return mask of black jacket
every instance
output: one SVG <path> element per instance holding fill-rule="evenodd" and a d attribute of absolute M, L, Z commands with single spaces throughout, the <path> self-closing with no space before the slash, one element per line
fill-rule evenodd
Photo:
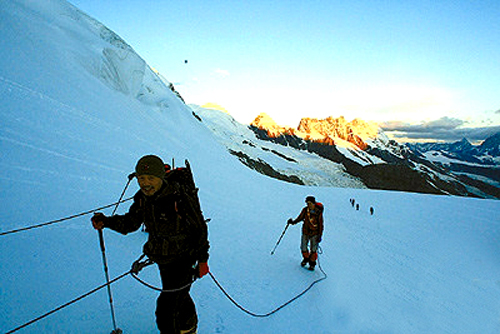
<path fill-rule="evenodd" d="M 126 215 L 116 215 L 109 217 L 105 220 L 105 226 L 120 233 L 125 234 L 136 231 L 144 223 L 149 234 L 149 238 L 143 248 L 144 253 L 153 261 L 160 264 L 170 263 L 176 261 L 207 262 L 209 256 L 208 251 L 209 247 L 207 227 L 206 223 L 200 219 L 189 219 L 188 215 L 183 213 L 190 211 L 186 207 L 187 203 L 183 202 L 179 193 L 179 188 L 174 184 L 170 185 L 164 182 L 162 188 L 154 195 L 149 197 L 138 191 L 134 197 L 134 201 Z"/>

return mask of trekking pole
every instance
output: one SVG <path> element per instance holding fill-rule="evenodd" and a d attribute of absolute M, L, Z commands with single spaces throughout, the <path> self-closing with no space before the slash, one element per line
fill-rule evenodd
<path fill-rule="evenodd" d="M 121 329 L 117 328 L 114 308 L 112 295 L 109 275 L 106 256 L 104 238 L 102 229 L 99 229 L 98 231 L 100 247 L 101 249 L 103 263 L 106 281 L 111 313 L 113 328 L 114 328 L 111 334 L 121 334 L 123 333 Z M 124 189 L 121 194 L 120 198 L 115 207 L 112 214 L 113 215 L 115 214 L 122 199 L 131 181 L 135 177 L 135 173 L 133 173 L 128 176 L 128 181 Z"/>
<path fill-rule="evenodd" d="M 286 231 L 290 224 L 288 222 L 287 224 L 279 239 L 274 248 L 271 252 L 271 255 L 273 255 L 278 245 L 281 241 L 283 237 L 286 232 Z"/>
<path fill-rule="evenodd" d="M 105 247 L 103 233 L 102 229 L 98 230 L 98 231 L 101 250 L 105 275 L 107 285 L 107 289 L 109 298 L 113 328 L 114 328 L 111 334 L 121 334 L 122 330 L 118 328 L 117 328 L 114 309 L 113 302 L 112 294 L 111 291 L 111 287 L 109 283 L 110 281 L 107 264 L 106 256 L 105 251 Z"/>

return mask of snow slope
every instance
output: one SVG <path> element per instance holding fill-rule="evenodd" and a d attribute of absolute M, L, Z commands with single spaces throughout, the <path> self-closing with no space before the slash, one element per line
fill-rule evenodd
<path fill-rule="evenodd" d="M 322 274 L 300 269 L 299 226 L 290 227 L 274 255 L 270 254 L 289 217 L 298 215 L 306 195 L 312 194 L 325 204 L 326 229 L 319 262 L 329 277 L 312 288 L 307 294 L 269 318 L 252 318 L 234 307 L 207 276 L 194 284 L 192 291 L 200 318 L 199 333 L 494 333 L 500 332 L 499 201 L 366 190 L 298 186 L 268 178 L 246 168 L 223 148 L 208 129 L 191 115 L 191 111 L 155 76 L 143 60 L 119 37 L 62 0 L 32 1 L 2 1 L 0 8 L 0 94 L 2 101 L 0 108 L 0 231 L 41 223 L 93 209 L 117 200 L 138 157 L 154 152 L 169 161 L 173 156 L 178 165 L 187 157 L 193 167 L 205 216 L 210 217 L 211 271 L 232 296 L 253 312 L 266 313 L 299 293 Z M 0 332 L 8 331 L 104 283 L 104 277 L 97 234 L 90 226 L 89 215 L 45 227 L 0 237 Z M 112 330 L 107 293 L 103 290 L 19 331 L 23 333 L 108 333 Z M 118 326 L 126 333 L 156 333 L 154 314 L 156 293 L 127 277 L 112 285 Z M 146 235 L 140 232 L 124 236 L 105 230 L 110 277 L 125 273 L 141 251 Z M 140 276 L 154 284 L 160 283 L 155 267 L 146 268 Z M 350 206 L 349 199 L 354 197 L 361 207 L 358 212 Z M 125 196 L 130 197 L 138 188 L 134 183 Z M 125 202 L 118 210 L 123 213 L 130 204 Z M 373 217 L 368 214 L 369 206 L 376 208 Z"/>

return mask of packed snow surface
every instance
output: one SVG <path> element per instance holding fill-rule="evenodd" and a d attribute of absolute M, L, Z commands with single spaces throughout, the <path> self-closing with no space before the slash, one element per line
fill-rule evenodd
<path fill-rule="evenodd" d="M 0 232 L 62 218 L 116 202 L 138 158 L 152 152 L 180 166 L 188 158 L 194 171 L 205 216 L 210 218 L 211 272 L 236 300 L 254 313 L 267 313 L 304 290 L 313 281 L 323 276 L 319 270 L 312 272 L 300 268 L 300 225 L 289 227 L 274 255 L 270 254 L 284 228 L 287 219 L 298 215 L 307 195 L 313 195 L 324 204 L 326 225 L 319 260 L 328 277 L 293 303 L 268 318 L 253 318 L 233 306 L 207 275 L 191 288 L 199 316 L 199 333 L 500 333 L 500 201 L 342 188 L 297 186 L 265 177 L 243 166 L 158 78 L 132 48 L 105 27 L 62 0 L 32 1 L 2 1 L 0 8 L 0 97 L 0 151 Z M 7 332 L 105 283 L 97 233 L 90 226 L 89 213 L 58 224 L 0 236 L 0 332 Z M 104 289 L 19 331 L 23 333 L 110 333 L 112 329 L 107 293 Z M 157 333 L 154 317 L 156 293 L 127 276 L 112 285 L 117 322 L 124 333 Z M 105 230 L 105 238 L 110 277 L 116 277 L 129 270 L 131 263 L 138 258 L 147 234 L 139 232 L 124 236 Z M 149 282 L 159 286 L 157 269 L 148 266 L 140 275 Z M 130 197 L 138 188 L 133 183 L 124 197 Z M 360 204 L 360 211 L 350 206 L 350 198 Z M 117 212 L 126 212 L 130 202 L 121 205 Z M 369 215 L 369 206 L 375 209 L 374 215 Z M 110 215 L 113 207 L 103 211 Z"/>

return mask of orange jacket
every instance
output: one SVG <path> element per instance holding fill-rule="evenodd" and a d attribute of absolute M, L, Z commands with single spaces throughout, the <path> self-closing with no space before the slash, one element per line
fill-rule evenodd
<path fill-rule="evenodd" d="M 304 207 L 299 216 L 292 222 L 295 224 L 301 221 L 303 221 L 302 233 L 305 235 L 312 236 L 319 235 L 320 239 L 322 236 L 324 227 L 323 216 L 322 211 L 317 208 L 313 211 L 315 212 L 310 211 L 308 207 Z"/>

